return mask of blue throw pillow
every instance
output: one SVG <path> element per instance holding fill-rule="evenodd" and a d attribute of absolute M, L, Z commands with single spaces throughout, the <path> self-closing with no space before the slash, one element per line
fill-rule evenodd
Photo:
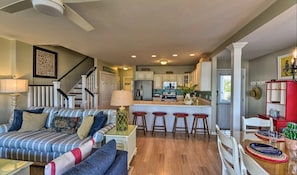
<path fill-rule="evenodd" d="M 99 175 L 104 175 L 105 173 L 112 164 L 114 162 L 117 150 L 116 149 L 116 142 L 115 140 L 111 140 L 93 153 L 83 161 L 78 164 L 63 174 L 64 175 L 90 175 L 94 174 Z"/>
<path fill-rule="evenodd" d="M 37 108 L 39 109 L 27 110 L 23 110 L 15 109 L 14 112 L 14 116 L 13 120 L 12 125 L 9 129 L 8 131 L 17 131 L 21 128 L 23 120 L 23 111 L 31 113 L 35 113 L 38 114 L 42 113 L 44 108 Z"/>
<path fill-rule="evenodd" d="M 102 128 L 106 123 L 107 121 L 107 115 L 102 113 L 104 112 L 102 111 L 101 111 L 95 115 L 94 121 L 90 130 L 89 135 L 92 136 L 96 133 L 95 132 Z"/>

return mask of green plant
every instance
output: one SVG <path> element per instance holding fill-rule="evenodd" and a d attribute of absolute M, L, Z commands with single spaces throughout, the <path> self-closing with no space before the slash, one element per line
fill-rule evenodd
<path fill-rule="evenodd" d="M 177 89 L 178 88 L 179 89 L 185 94 L 190 93 L 188 94 L 194 93 L 195 90 L 198 85 L 196 84 L 195 84 L 190 83 L 186 84 L 183 86 L 178 85 Z"/>

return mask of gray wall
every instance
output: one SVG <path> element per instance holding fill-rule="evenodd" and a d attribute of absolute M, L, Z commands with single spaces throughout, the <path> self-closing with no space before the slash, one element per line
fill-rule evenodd
<path fill-rule="evenodd" d="M 277 70 L 278 56 L 279 56 L 292 53 L 292 52 L 294 48 L 290 46 L 290 48 L 285 49 L 266 55 L 249 61 L 249 82 L 247 85 L 247 90 L 250 90 L 253 86 L 249 84 L 252 81 L 269 81 L 273 79 L 277 79 Z M 265 113 L 266 93 L 266 86 L 264 85 L 259 85 L 262 91 L 262 95 L 260 99 L 258 100 L 248 96 L 248 116 L 251 116 L 256 115 L 260 113 Z"/>

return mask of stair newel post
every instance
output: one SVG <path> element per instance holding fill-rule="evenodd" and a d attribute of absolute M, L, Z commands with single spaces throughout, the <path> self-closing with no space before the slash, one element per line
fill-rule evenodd
<path fill-rule="evenodd" d="M 94 102 L 93 106 L 94 104 L 93 108 L 97 109 L 99 105 L 99 102 L 98 104 L 99 101 L 98 102 L 99 97 L 99 94 L 98 93 L 94 93 Z"/>
<path fill-rule="evenodd" d="M 59 94 L 57 89 L 60 89 L 60 84 L 62 84 L 58 81 L 53 81 L 54 93 L 53 91 L 54 95 L 54 107 L 59 107 L 60 105 L 60 101 Z"/>
<path fill-rule="evenodd" d="M 85 90 L 86 88 L 87 79 L 87 75 L 81 75 L 82 79 L 82 101 L 81 108 L 86 109 L 87 105 L 86 107 L 87 102 L 86 95 L 87 95 Z"/>
<path fill-rule="evenodd" d="M 75 95 L 68 95 L 68 100 L 69 98 L 68 103 L 68 107 L 74 109 L 75 107 Z"/>

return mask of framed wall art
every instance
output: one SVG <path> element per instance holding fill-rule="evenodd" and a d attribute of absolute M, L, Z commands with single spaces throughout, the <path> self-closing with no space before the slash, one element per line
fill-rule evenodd
<path fill-rule="evenodd" d="M 57 53 L 46 49 L 37 47 L 38 46 L 33 46 L 33 77 L 52 78 L 57 78 Z"/>
<path fill-rule="evenodd" d="M 278 79 L 292 79 L 292 74 L 290 69 L 291 65 L 291 60 L 293 56 L 290 54 L 285 54 L 287 55 L 278 56 Z"/>

